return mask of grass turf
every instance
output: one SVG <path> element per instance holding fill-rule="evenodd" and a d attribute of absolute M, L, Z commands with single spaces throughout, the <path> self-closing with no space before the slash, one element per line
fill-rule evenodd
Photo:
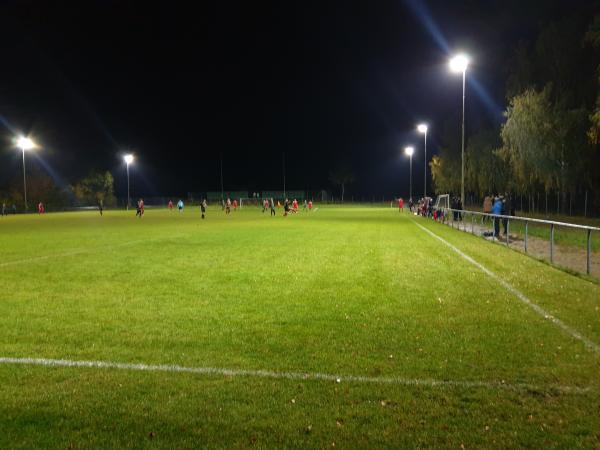
<path fill-rule="evenodd" d="M 44 367 L 0 364 L 0 448 L 197 447 L 345 447 L 504 448 L 508 447 L 591 448 L 600 446 L 600 356 L 528 308 L 496 282 L 416 226 L 416 220 L 508 281 L 532 300 L 594 342 L 600 344 L 600 287 L 510 250 L 426 220 L 406 216 L 388 208 L 320 208 L 317 212 L 272 218 L 251 207 L 226 217 L 219 209 L 209 209 L 205 222 L 194 209 L 183 214 L 151 209 L 141 221 L 126 212 L 50 214 L 46 216 L 9 217 L 0 221 L 2 290 L 0 294 L 0 356 L 52 358 L 331 374 L 535 385 L 535 388 L 498 389 L 494 387 L 430 386 L 278 379 L 105 369 Z M 590 388 L 585 394 L 560 392 L 555 386 Z"/>

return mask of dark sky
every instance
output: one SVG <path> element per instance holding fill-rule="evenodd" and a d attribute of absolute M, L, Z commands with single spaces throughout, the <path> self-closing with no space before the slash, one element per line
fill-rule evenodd
<path fill-rule="evenodd" d="M 200 7 L 204 2 L 103 1 L 4 1 L 0 6 L 0 42 L 3 63 L 0 67 L 0 117 L 4 123 L 0 152 L 0 188 L 21 171 L 20 154 L 10 144 L 13 133 L 29 133 L 42 147 L 37 157 L 54 176 L 68 182 L 95 169 L 112 171 L 119 196 L 126 189 L 122 152 L 132 150 L 138 158 L 132 171 L 137 195 L 172 195 L 219 189 L 219 157 L 223 155 L 225 189 L 282 189 L 282 151 L 286 156 L 287 189 L 316 189 L 329 187 L 328 173 L 338 162 L 349 162 L 358 178 L 350 190 L 357 196 L 405 194 L 408 189 L 408 164 L 400 149 L 407 144 L 421 145 L 421 137 L 412 130 L 419 120 L 430 122 L 429 153 L 436 151 L 443 121 L 455 117 L 458 136 L 461 95 L 460 78 L 447 70 L 448 53 L 465 49 L 474 59 L 467 76 L 467 131 L 472 131 L 486 122 L 499 121 L 505 105 L 504 91 L 510 55 L 520 39 L 533 40 L 541 23 L 582 7 L 592 11 L 592 1 L 423 1 L 419 0 L 220 2 Z M 415 191 L 422 190 L 423 155 L 421 146 L 414 156 Z"/>

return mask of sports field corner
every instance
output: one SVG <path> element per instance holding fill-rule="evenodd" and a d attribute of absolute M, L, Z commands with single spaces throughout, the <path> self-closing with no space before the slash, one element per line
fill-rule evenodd
<path fill-rule="evenodd" d="M 141 220 L 124 211 L 62 213 L 8 217 L 0 222 L 2 288 L 0 299 L 0 448 L 516 448 L 599 448 L 600 439 L 600 285 L 565 272 L 510 249 L 389 207 L 320 205 L 317 211 L 272 217 L 251 206 L 226 216 L 218 207 L 209 207 L 205 221 L 192 207 L 180 213 L 150 208 Z"/>

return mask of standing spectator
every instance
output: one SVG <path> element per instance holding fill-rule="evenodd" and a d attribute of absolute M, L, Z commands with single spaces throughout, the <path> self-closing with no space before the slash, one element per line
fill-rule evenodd
<path fill-rule="evenodd" d="M 486 214 L 491 214 L 492 210 L 493 203 L 491 195 L 489 195 L 484 198 L 483 207 L 483 213 Z M 481 223 L 483 224 L 485 219 L 488 217 L 484 215 L 482 218 Z"/>
<path fill-rule="evenodd" d="M 493 220 L 494 222 L 494 237 L 498 238 L 500 231 L 500 217 L 496 217 L 501 215 L 502 213 L 502 208 L 503 206 L 502 201 L 500 197 L 496 197 L 493 204 L 492 209 L 492 213 L 494 216 Z"/>
<path fill-rule="evenodd" d="M 512 199 L 509 193 L 505 193 L 503 200 L 503 215 L 511 216 L 515 215 L 515 212 L 513 204 Z M 504 232 L 505 235 L 508 235 L 508 218 L 504 218 L 503 220 Z"/>

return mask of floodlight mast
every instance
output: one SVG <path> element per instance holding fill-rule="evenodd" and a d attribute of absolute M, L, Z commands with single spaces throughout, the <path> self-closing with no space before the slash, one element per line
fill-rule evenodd
<path fill-rule="evenodd" d="M 23 174 L 24 196 L 24 201 L 25 211 L 29 210 L 28 209 L 27 197 L 26 178 L 25 153 L 25 151 L 30 150 L 36 148 L 36 144 L 29 138 L 24 136 L 20 136 L 16 141 L 17 147 L 21 149 L 22 153 L 23 169 Z"/>
<path fill-rule="evenodd" d="M 129 210 L 130 204 L 130 184 L 129 167 L 132 162 L 133 162 L 134 158 L 135 157 L 131 154 L 126 154 L 124 157 L 124 161 L 126 162 L 127 180 L 127 211 Z"/>
<path fill-rule="evenodd" d="M 419 132 L 424 134 L 424 160 L 425 164 L 424 171 L 424 198 L 428 197 L 427 196 L 427 138 L 428 126 L 425 124 L 420 124 L 416 127 Z"/>
<path fill-rule="evenodd" d="M 410 162 L 410 169 L 409 196 L 409 200 L 412 200 L 412 157 L 414 153 L 414 148 L 411 146 L 407 146 L 409 147 L 405 147 L 405 154 L 409 156 Z"/>
<path fill-rule="evenodd" d="M 467 74 L 467 68 L 469 65 L 469 57 L 463 53 L 460 53 L 450 60 L 450 70 L 455 73 L 462 73 L 463 77 L 463 100 L 462 123 L 462 138 L 461 157 L 460 180 L 460 200 L 463 205 L 465 204 L 465 82 Z"/>
<path fill-rule="evenodd" d="M 450 70 L 456 73 L 462 73 L 462 93 L 463 91 L 462 100 L 462 136 L 461 159 L 461 202 L 463 206 L 465 201 L 464 182 L 464 162 L 465 164 L 464 156 L 465 134 L 465 89 L 466 71 L 470 61 L 468 57 L 464 54 L 458 54 L 450 60 Z"/>

